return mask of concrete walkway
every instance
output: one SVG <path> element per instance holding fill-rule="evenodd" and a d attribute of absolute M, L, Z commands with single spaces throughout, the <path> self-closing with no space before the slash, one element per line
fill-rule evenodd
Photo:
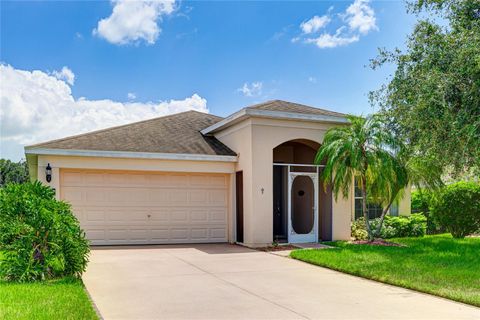
<path fill-rule="evenodd" d="M 84 277 L 85 285 L 104 319 L 370 319 L 480 319 L 480 309 L 419 293 L 362 279 L 272 254 L 226 244 L 207 245 L 128 247 L 93 248 L 90 265 Z"/>

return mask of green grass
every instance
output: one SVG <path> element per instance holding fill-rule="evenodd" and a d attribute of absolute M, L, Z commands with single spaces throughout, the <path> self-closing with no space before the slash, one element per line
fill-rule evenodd
<path fill-rule="evenodd" d="M 333 242 L 328 244 L 335 246 L 335 249 L 305 250 L 296 250 L 291 253 L 291 257 L 310 263 L 366 278 L 428 293 L 477 306 L 480 306 L 480 238 L 453 239 L 450 235 L 438 235 L 419 238 L 405 238 L 391 239 L 391 241 L 406 245 L 406 247 L 391 247 L 348 244 L 347 242 Z"/>
<path fill-rule="evenodd" d="M 14 283 L 0 282 L 0 319 L 36 319 L 40 320 L 47 319 L 98 319 L 81 281 L 76 279 L 67 279 L 44 282 L 26 283 Z"/>

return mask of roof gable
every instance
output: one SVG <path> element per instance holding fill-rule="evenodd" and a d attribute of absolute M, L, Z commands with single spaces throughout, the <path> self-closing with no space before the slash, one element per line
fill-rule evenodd
<path fill-rule="evenodd" d="M 265 118 L 281 120 L 291 120 L 313 122 L 328 122 L 342 125 L 350 123 L 349 122 L 346 114 L 336 112 L 295 103 L 279 100 L 274 100 L 243 108 L 237 112 L 202 130 L 202 134 L 212 134 L 225 129 L 250 117 Z"/>

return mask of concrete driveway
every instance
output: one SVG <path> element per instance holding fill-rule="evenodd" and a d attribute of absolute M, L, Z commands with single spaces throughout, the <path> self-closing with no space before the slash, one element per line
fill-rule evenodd
<path fill-rule="evenodd" d="M 84 276 L 85 285 L 104 319 L 394 319 L 480 319 L 480 309 L 419 293 L 358 278 L 290 259 L 233 245 L 223 244 L 203 245 L 93 248 L 89 268 Z"/>

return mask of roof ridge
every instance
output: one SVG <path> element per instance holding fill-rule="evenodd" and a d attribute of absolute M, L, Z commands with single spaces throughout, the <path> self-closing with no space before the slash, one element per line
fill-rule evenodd
<path fill-rule="evenodd" d="M 288 101 L 280 99 L 273 99 L 275 100 L 270 100 L 260 103 L 245 107 L 245 109 L 249 109 L 251 108 L 255 109 L 260 107 L 264 107 L 275 103 L 275 102 L 288 104 L 292 105 L 296 105 L 310 109 L 314 109 L 327 112 L 332 113 L 339 115 L 346 116 L 346 114 L 340 112 L 334 111 L 327 109 L 308 105 L 301 103 Z M 293 112 L 295 111 L 290 111 Z"/>
<path fill-rule="evenodd" d="M 31 148 L 39 146 L 46 144 L 65 141 L 67 140 L 85 136 L 90 134 L 94 134 L 103 132 L 117 129 L 132 125 L 140 124 L 162 119 L 168 118 L 182 114 L 194 112 L 216 117 L 222 119 L 222 117 L 208 113 L 201 112 L 196 110 L 188 110 L 180 112 L 166 115 L 158 117 L 147 119 L 116 126 L 101 129 L 87 132 L 83 133 L 62 138 L 55 139 L 37 143 L 30 145 L 24 147 L 27 148 Z"/>

